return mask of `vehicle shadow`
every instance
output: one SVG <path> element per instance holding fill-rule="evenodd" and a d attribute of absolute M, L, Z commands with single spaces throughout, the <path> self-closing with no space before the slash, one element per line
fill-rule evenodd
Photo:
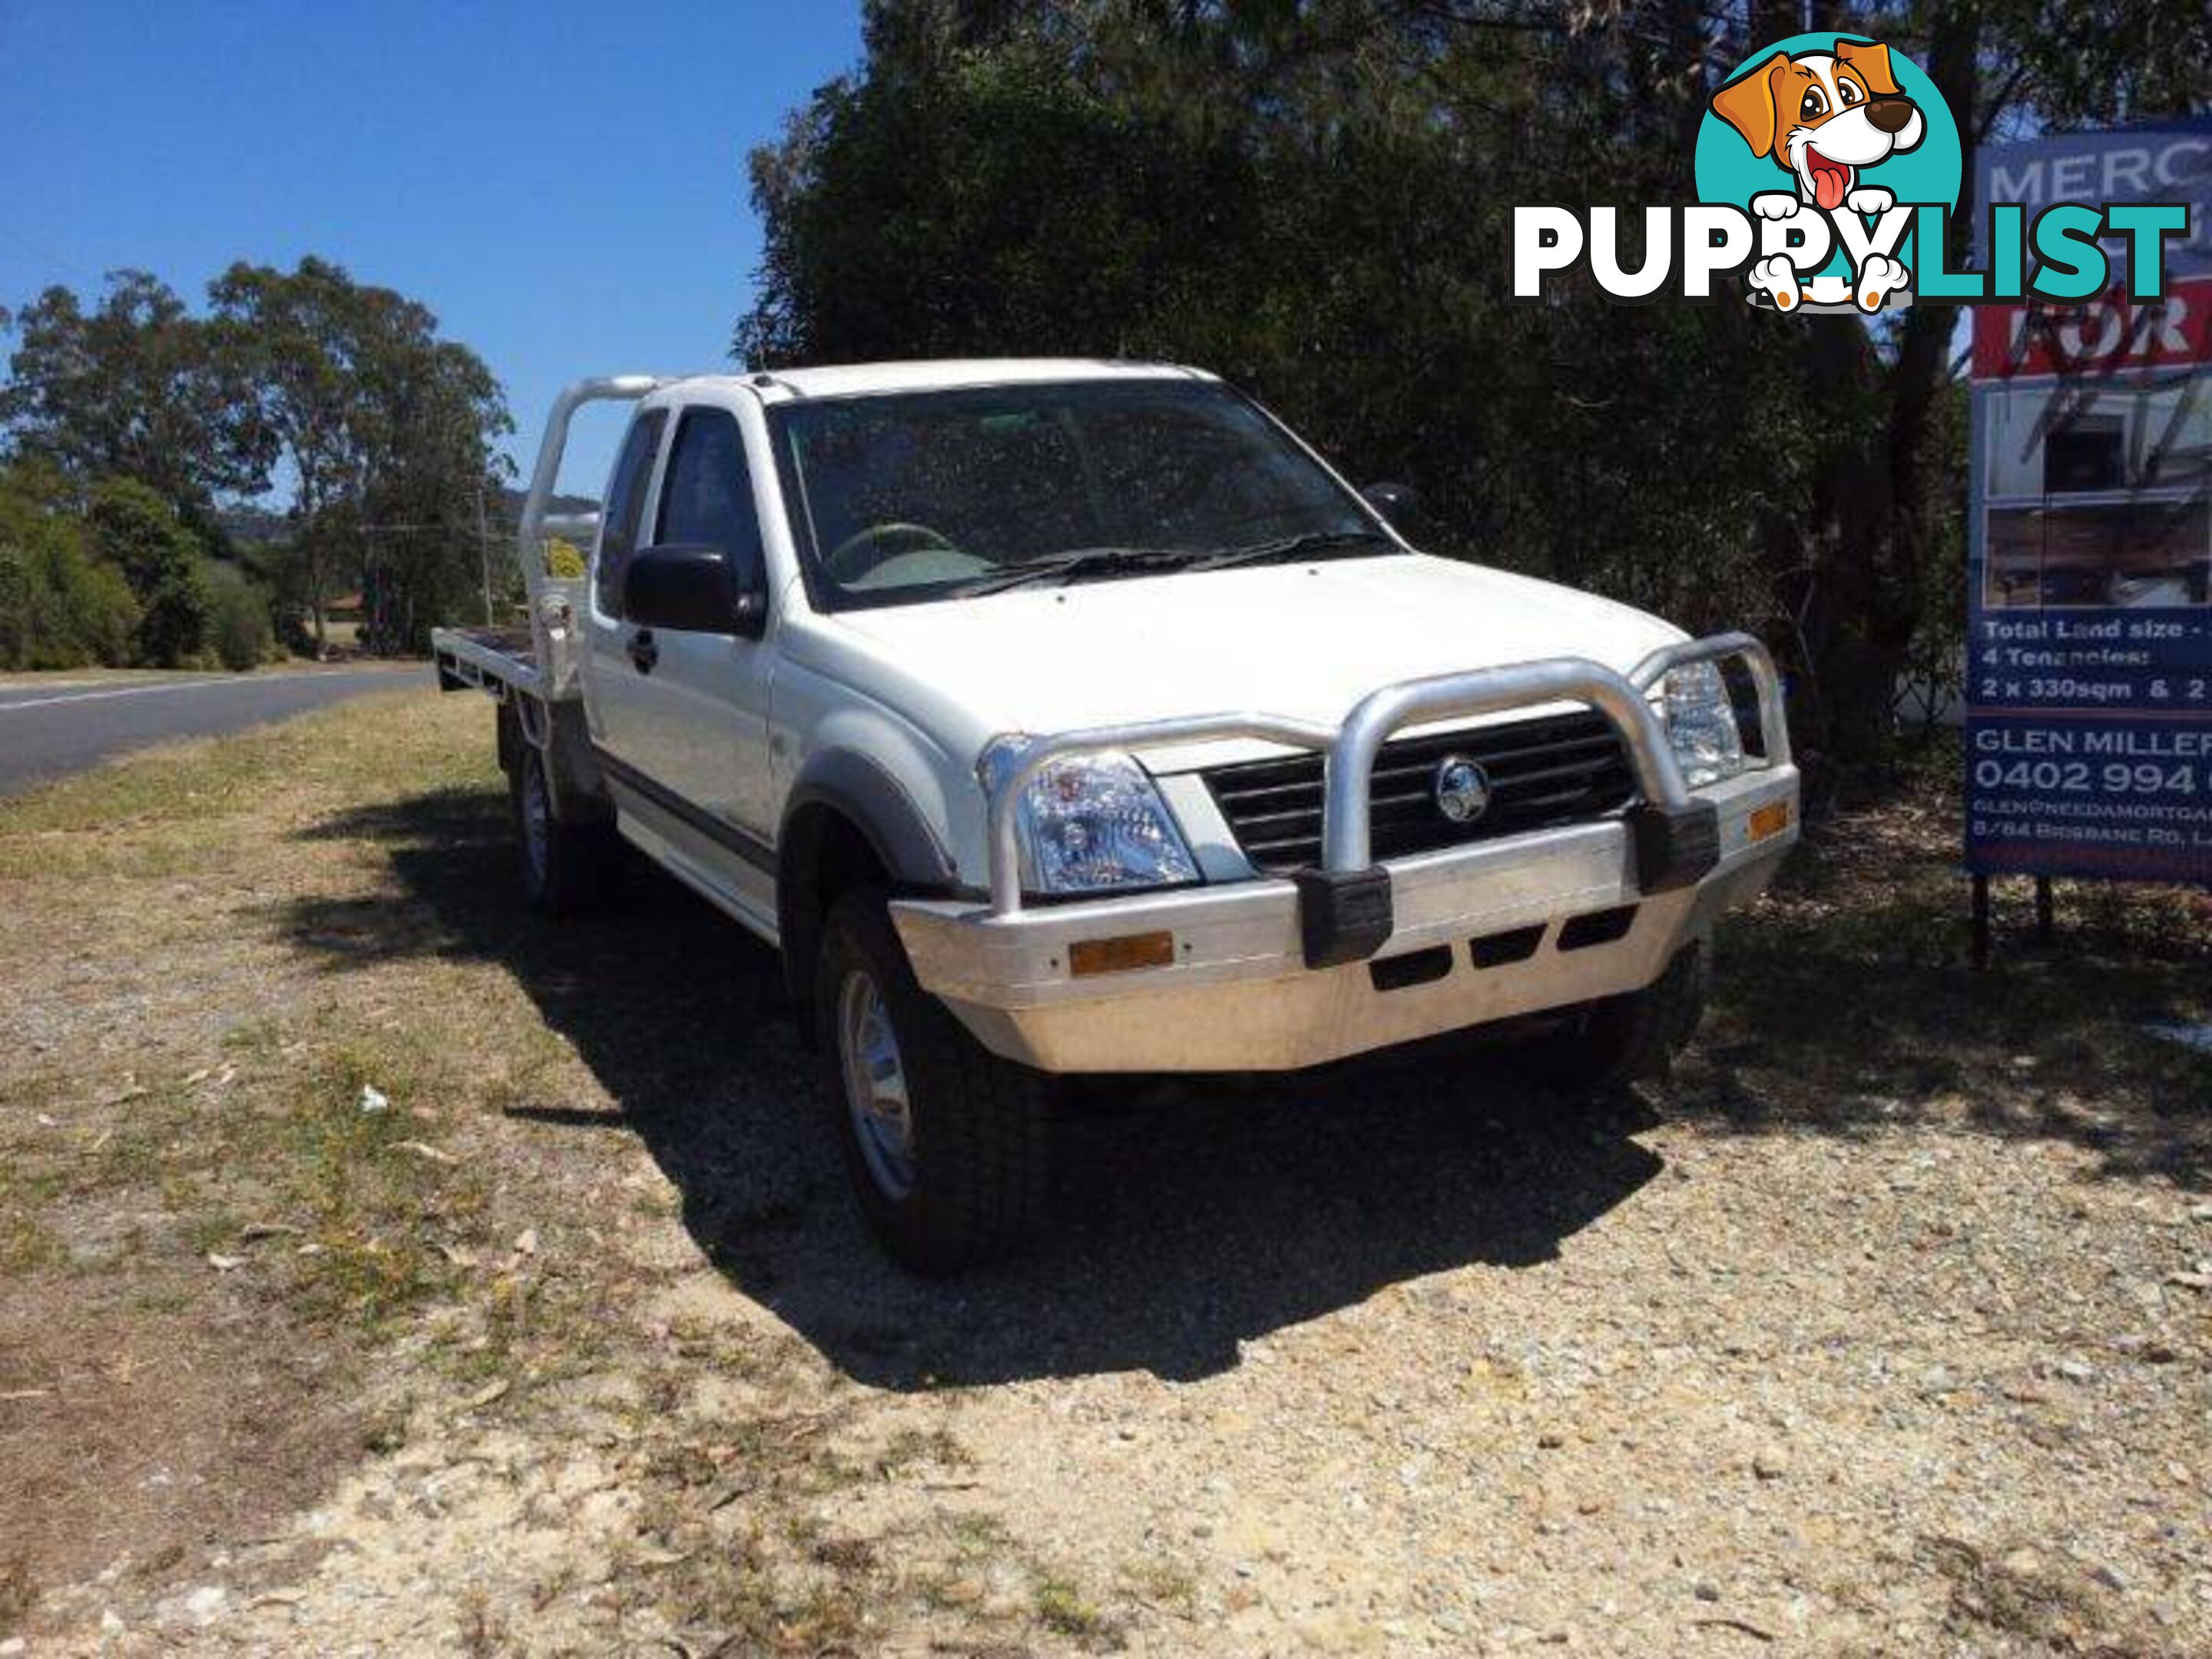
<path fill-rule="evenodd" d="M 2191 1030 L 2204 1018 L 2206 927 L 2187 896 L 2152 890 L 2071 893 L 2063 933 L 2046 945 L 2014 939 L 1985 973 L 1967 968 L 1960 884 L 1942 865 L 1895 860 L 1889 872 L 1847 868 L 1845 856 L 1808 849 L 1785 878 L 1784 902 L 1724 925 L 1720 992 L 1698 1046 L 1664 1098 L 1667 1115 L 1739 1137 L 1815 1133 L 1845 1140 L 1869 1139 L 1915 1122 L 1943 1122 L 2009 1142 L 2062 1141 L 2092 1154 L 2100 1179 L 2160 1182 L 2190 1192 L 2212 1191 L 2212 1056 L 2157 1032 Z"/>
<path fill-rule="evenodd" d="M 301 832 L 382 846 L 398 891 L 368 902 L 302 896 L 283 905 L 276 924 L 332 970 L 407 957 L 489 960 L 506 968 L 589 1068 L 623 1115 L 556 1098 L 512 1109 L 556 1132 L 596 1134 L 617 1123 L 636 1133 L 681 1194 L 683 1223 L 721 1273 L 857 1380 L 899 1389 L 1133 1370 L 1191 1378 L 1236 1366 L 1243 1344 L 1428 1273 L 1479 1262 L 1513 1267 L 1553 1259 L 1562 1241 L 1634 1194 L 1662 1165 L 1630 1135 L 1650 1122 L 1633 1108 L 1571 1112 L 1506 1082 L 1494 1054 L 1431 1054 L 1302 1078 L 1206 1085 L 1087 1085 L 1076 1091 L 1050 1233 L 1020 1258 L 947 1283 L 921 1281 L 889 1266 L 864 1232 L 848 1198 L 817 1061 L 799 1045 L 773 954 L 653 870 L 635 866 L 611 915 L 579 923 L 549 923 L 528 912 L 515 887 L 502 798 L 489 790 L 453 790 L 350 811 Z"/>

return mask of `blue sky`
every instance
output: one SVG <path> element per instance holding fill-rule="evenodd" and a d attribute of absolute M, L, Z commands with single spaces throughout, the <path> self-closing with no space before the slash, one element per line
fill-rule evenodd
<path fill-rule="evenodd" d="M 750 205 L 744 160 L 812 89 L 858 62 L 860 0 L 707 0 L 696 5 L 336 0 L 185 4 L 184 0 L 0 0 L 0 305 L 12 308 L 55 282 L 89 293 L 110 268 L 148 268 L 197 305 L 207 280 L 236 258 L 287 265 L 312 252 L 424 302 L 504 380 L 519 428 L 514 448 L 526 470 L 546 403 L 562 381 L 589 373 L 710 369 L 724 363 L 732 325 L 749 301 L 761 236 Z M 597 493 L 616 436 L 611 416 L 580 428 L 563 485 Z"/>

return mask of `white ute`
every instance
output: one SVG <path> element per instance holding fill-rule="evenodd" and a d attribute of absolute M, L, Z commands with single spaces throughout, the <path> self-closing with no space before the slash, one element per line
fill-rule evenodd
<path fill-rule="evenodd" d="M 1280 1071 L 1481 1024 L 1522 1036 L 1519 1060 L 1562 1090 L 1600 1088 L 1662 1065 L 1697 1023 L 1716 916 L 1762 889 L 1797 836 L 1797 787 L 1773 665 L 1747 635 L 1692 641 L 1653 617 L 1574 590 L 1415 551 L 1401 536 L 1410 491 L 1356 491 L 1268 414 L 1213 377 L 1188 369 L 1069 360 L 884 364 L 681 379 L 613 377 L 571 386 L 553 407 L 520 526 L 528 628 L 437 633 L 440 681 L 492 693 L 532 897 L 557 914 L 603 893 L 620 837 L 780 950 L 803 1026 L 825 1054 L 855 1193 L 892 1255 L 920 1271 L 951 1271 L 1005 1247 L 1038 1219 L 1045 1197 L 1054 1073 Z M 636 403 L 596 522 L 547 519 L 572 412 L 596 398 Z"/>

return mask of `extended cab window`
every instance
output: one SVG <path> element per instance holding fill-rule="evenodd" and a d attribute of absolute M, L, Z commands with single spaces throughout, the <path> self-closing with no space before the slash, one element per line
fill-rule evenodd
<path fill-rule="evenodd" d="M 702 407 L 688 410 L 679 422 L 662 488 L 655 544 L 711 545 L 725 550 L 738 570 L 741 586 L 757 579 L 763 559 L 760 528 L 739 426 L 734 416 L 722 409 Z"/>
<path fill-rule="evenodd" d="M 650 476 L 667 416 L 665 410 L 652 410 L 641 414 L 630 427 L 617 463 L 604 508 L 595 580 L 598 607 L 606 616 L 621 617 L 623 575 L 636 544 Z"/>

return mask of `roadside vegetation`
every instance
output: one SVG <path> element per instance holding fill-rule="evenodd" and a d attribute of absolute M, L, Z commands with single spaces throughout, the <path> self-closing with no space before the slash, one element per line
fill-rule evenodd
<path fill-rule="evenodd" d="M 1993 970 L 1967 974 L 1948 757 L 1940 746 L 1885 769 L 1906 782 L 1843 793 L 1773 896 L 1727 928 L 1715 1015 L 1673 1080 L 1591 1116 L 1570 1118 L 1464 1053 L 1243 1090 L 1103 1091 L 1075 1124 L 1063 1223 L 1036 1255 L 957 1286 L 918 1285 L 886 1268 L 847 1207 L 811 1060 L 781 1015 L 769 956 L 641 867 L 619 915 L 565 928 L 521 909 L 483 700 L 417 693 L 133 759 L 0 805 L 0 977 L 13 1031 L 0 1081 L 0 1639 L 283 1648 L 1030 1652 L 1464 1648 L 1475 1634 L 1682 1649 L 1765 1636 L 1883 1650 L 2196 1651 L 2212 1643 L 2212 1570 L 2199 1521 L 2212 1466 L 2212 1057 L 2150 1030 L 2212 1021 L 2202 900 L 2184 893 L 2063 889 L 2054 951 L 2012 917 Z"/>
<path fill-rule="evenodd" d="M 214 558 L 168 501 L 129 478 L 104 480 L 80 503 L 63 474 L 44 463 L 26 460 L 0 471 L 0 670 L 40 670 L 92 665 L 251 669 L 276 655 L 268 592 L 234 562 Z"/>
<path fill-rule="evenodd" d="M 308 258 L 290 272 L 240 262 L 210 284 L 202 313 L 147 272 L 116 272 L 96 301 L 52 287 L 0 324 L 15 340 L 0 388 L 0 671 L 100 665 L 249 669 L 285 649 L 325 656 L 340 632 L 331 614 L 343 599 L 358 603 L 362 641 L 381 654 L 421 649 L 434 623 L 483 615 L 520 578 L 489 551 L 508 465 L 493 447 L 511 428 L 497 381 L 467 348 L 441 338 L 429 311 L 388 289 L 358 283 L 331 263 Z M 280 483 L 289 502 L 270 510 Z"/>

